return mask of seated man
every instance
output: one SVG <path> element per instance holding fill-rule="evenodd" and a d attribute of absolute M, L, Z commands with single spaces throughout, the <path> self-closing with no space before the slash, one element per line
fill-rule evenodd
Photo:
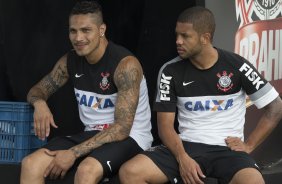
<path fill-rule="evenodd" d="M 259 73 L 251 64 L 239 55 L 213 47 L 212 42 L 215 26 L 214 16 L 210 10 L 202 7 L 192 7 L 182 12 L 178 18 L 175 31 L 178 57 L 164 64 L 160 71 L 158 81 L 158 89 L 153 109 L 157 111 L 157 118 L 159 134 L 163 144 L 136 156 L 121 167 L 119 175 L 123 184 L 160 183 L 165 183 L 169 181 L 172 183 L 203 184 L 206 176 L 217 178 L 221 184 L 263 184 L 264 180 L 255 161 L 249 155 L 270 133 L 277 125 L 282 115 L 282 102 L 277 92 Z M 246 93 L 256 106 L 265 110 L 256 127 L 245 142 L 244 140 L 244 129 L 246 108 L 245 103 Z M 175 111 L 178 110 L 179 136 L 174 130 Z"/>
<path fill-rule="evenodd" d="M 149 104 L 147 87 L 140 62 L 128 50 L 107 40 L 105 36 L 106 26 L 103 22 L 102 13 L 100 5 L 93 1 L 83 1 L 77 3 L 72 10 L 69 17 L 69 37 L 74 49 L 70 51 L 59 59 L 51 72 L 47 75 L 29 91 L 27 99 L 34 107 L 34 121 L 35 133 L 39 138 L 44 139 L 49 135 L 50 130 L 50 126 L 57 127 L 54 121 L 46 102 L 49 96 L 66 83 L 68 79 L 71 79 L 74 85 L 74 89 L 78 104 L 80 118 L 85 126 L 85 131 L 78 134 L 69 136 L 56 138 L 52 140 L 43 148 L 29 155 L 22 161 L 21 184 L 44 183 L 44 177 L 49 177 L 52 179 L 63 178 L 68 170 L 77 166 L 77 171 L 75 175 L 74 183 L 78 184 L 97 183 L 105 177 L 110 177 L 118 172 L 121 165 L 141 151 L 150 147 L 152 142 L 151 127 L 151 112 Z"/>

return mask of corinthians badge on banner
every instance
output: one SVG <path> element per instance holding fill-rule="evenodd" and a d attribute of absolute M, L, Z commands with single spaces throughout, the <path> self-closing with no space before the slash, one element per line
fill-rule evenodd
<path fill-rule="evenodd" d="M 239 22 L 239 26 L 235 38 L 235 52 L 242 56 L 251 62 L 264 77 L 273 84 L 280 94 L 282 93 L 282 0 L 235 0 L 236 11 L 237 21 Z"/>

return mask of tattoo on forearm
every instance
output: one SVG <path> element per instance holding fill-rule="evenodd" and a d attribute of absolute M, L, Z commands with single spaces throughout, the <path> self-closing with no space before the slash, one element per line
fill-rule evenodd
<path fill-rule="evenodd" d="M 86 141 L 78 145 L 71 148 L 70 150 L 72 150 L 76 156 L 76 157 L 80 157 L 84 156 L 88 154 L 93 150 L 98 147 L 106 143 L 114 142 L 115 141 L 119 141 L 125 138 L 125 137 L 119 134 L 123 131 L 123 127 L 119 124 L 115 124 L 105 130 L 100 132 L 93 137 Z M 128 133 L 126 136 L 127 137 Z"/>
<path fill-rule="evenodd" d="M 30 95 L 28 95 L 27 100 L 29 103 L 33 105 L 34 103 L 35 102 L 42 99 L 45 100 L 44 98 L 36 96 L 32 96 L 32 94 Z M 43 96 L 45 95 L 40 95 Z"/>
<path fill-rule="evenodd" d="M 265 116 L 270 119 L 274 119 L 275 121 L 279 121 L 281 118 L 281 110 L 282 110 L 280 105 L 278 105 L 282 102 L 281 101 L 280 97 L 277 97 L 274 101 L 265 107 Z"/>

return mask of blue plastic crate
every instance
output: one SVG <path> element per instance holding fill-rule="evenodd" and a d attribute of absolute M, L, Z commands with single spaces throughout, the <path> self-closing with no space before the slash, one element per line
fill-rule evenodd
<path fill-rule="evenodd" d="M 2 121 L 33 121 L 33 109 L 28 103 L 24 102 L 11 102 L 1 101 L 0 104 L 0 116 Z"/>
<path fill-rule="evenodd" d="M 24 156 L 25 156 L 37 149 L 43 146 L 47 141 L 42 141 L 37 138 L 34 134 L 33 125 L 33 108 L 28 103 L 24 102 L 5 102 L 1 101 L 0 104 L 0 159 L 0 163 L 20 163 Z"/>

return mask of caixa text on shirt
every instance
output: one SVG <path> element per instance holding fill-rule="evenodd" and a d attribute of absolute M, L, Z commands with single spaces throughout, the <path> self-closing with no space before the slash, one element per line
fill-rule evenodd
<path fill-rule="evenodd" d="M 76 96 L 78 104 L 81 106 L 84 105 L 82 106 L 92 107 L 94 109 L 103 109 L 111 107 L 111 108 L 114 107 L 114 104 L 110 98 L 102 98 L 93 96 L 89 96 L 85 95 L 86 94 L 81 95 L 78 93 L 76 93 Z"/>
<path fill-rule="evenodd" d="M 233 106 L 233 98 L 226 100 L 214 100 L 196 101 L 188 101 L 184 103 L 185 109 L 187 109 L 189 111 L 218 111 L 227 110 Z"/>

